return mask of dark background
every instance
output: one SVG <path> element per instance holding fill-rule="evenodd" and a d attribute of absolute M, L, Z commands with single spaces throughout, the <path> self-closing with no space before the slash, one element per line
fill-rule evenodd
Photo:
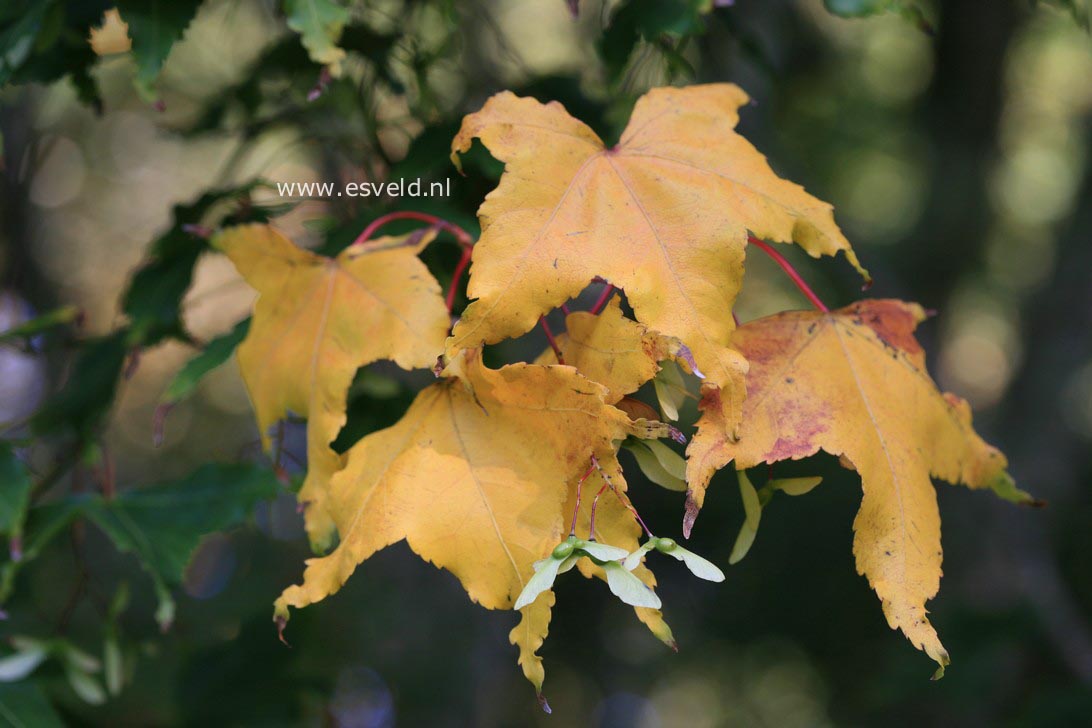
<path fill-rule="evenodd" d="M 544 655 L 552 717 L 542 715 L 506 641 L 515 616 L 473 606 L 452 575 L 421 562 L 401 543 L 368 560 L 338 595 L 294 615 L 284 648 L 270 623 L 271 602 L 283 587 L 298 580 L 308 548 L 290 495 L 257 510 L 255 525 L 206 538 L 190 566 L 174 630 L 161 636 L 152 620 L 153 596 L 138 567 L 91 527 L 80 540 L 58 539 L 21 578 L 0 634 L 62 635 L 93 653 L 102 648 L 102 618 L 89 599 L 67 602 L 81 568 L 103 595 L 129 582 L 133 601 L 119 621 L 129 678 L 121 694 L 100 707 L 86 704 L 47 666 L 35 677 L 67 721 L 88 725 L 595 725 L 599 726 L 1078 725 L 1092 716 L 1092 216 L 1092 56 L 1089 36 L 1068 12 L 1011 0 L 922 3 L 933 34 L 898 13 L 853 20 L 834 16 L 819 1 L 743 0 L 695 20 L 661 20 L 652 4 L 628 3 L 638 26 L 656 29 L 619 67 L 607 8 L 587 1 L 574 22 L 562 2 L 382 3 L 353 11 L 377 35 L 353 40 L 363 54 L 310 105 L 304 98 L 319 76 L 268 3 L 233 0 L 208 3 L 172 54 L 159 83 L 163 111 L 134 93 L 124 56 L 98 62 L 105 112 L 96 115 L 65 83 L 9 89 L 0 94 L 4 155 L 0 330 L 34 310 L 75 302 L 86 310 L 85 332 L 104 333 L 118 324 L 118 296 L 173 205 L 209 187 L 261 177 L 278 181 L 453 178 L 451 200 L 303 202 L 276 223 L 300 242 L 336 249 L 389 207 L 433 210 L 467 225 L 500 170 L 479 152 L 460 179 L 446 157 L 459 118 L 500 88 L 560 101 L 609 139 L 617 136 L 637 95 L 661 83 L 736 81 L 754 97 L 740 126 L 780 173 L 836 206 L 836 218 L 877 281 L 866 295 L 846 264 L 785 251 L 828 304 L 842 305 L 861 295 L 908 298 L 940 312 L 919 330 L 938 384 L 971 400 L 979 432 L 1008 455 L 1018 484 L 1050 503 L 1046 510 L 1021 509 L 986 495 L 938 483 L 946 572 L 931 617 L 954 660 L 943 681 L 930 682 L 931 661 L 886 625 L 878 600 L 855 570 L 850 545 L 860 483 L 827 458 L 794 466 L 827 479 L 809 495 L 772 502 L 750 555 L 719 586 L 696 581 L 674 562 L 657 564 L 666 614 L 681 648 L 672 655 L 597 583 L 564 579 Z M 172 342 L 143 354 L 137 374 L 123 383 L 104 438 L 121 488 L 137 487 L 212 460 L 257 459 L 255 426 L 233 364 L 223 367 L 170 416 L 165 445 L 151 446 L 151 415 L 165 383 L 193 350 Z M 230 329 L 253 300 L 227 261 L 203 259 L 186 303 L 187 324 L 201 338 Z M 69 351 L 0 361 L 0 421 L 16 421 L 63 377 Z M 393 422 L 427 374 L 406 376 L 380 365 L 355 397 L 349 429 L 358 435 Z M 694 530 L 693 548 L 724 566 L 743 515 L 733 477 L 720 474 Z M 805 303 L 766 260 L 754 260 L 737 312 L 743 320 Z M 656 533 L 678 534 L 682 498 L 647 483 L 624 455 L 635 501 Z M 545 343 L 536 333 L 491 353 L 496 362 L 533 358 Z M 459 251 L 437 244 L 427 260 L 445 285 Z M 303 450 L 298 426 L 288 444 Z"/>

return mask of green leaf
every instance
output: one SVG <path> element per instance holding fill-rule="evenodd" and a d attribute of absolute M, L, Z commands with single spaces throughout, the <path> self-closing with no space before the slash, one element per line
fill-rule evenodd
<path fill-rule="evenodd" d="M 80 670 L 69 662 L 65 667 L 65 675 L 71 688 L 81 700 L 90 705 L 101 705 L 107 701 L 107 695 L 100 682 L 94 677 L 86 672 Z"/>
<path fill-rule="evenodd" d="M 339 74 L 340 64 L 345 56 L 345 52 L 338 44 L 345 26 L 349 19 L 349 11 L 344 5 L 336 0 L 285 0 L 284 5 L 288 27 L 299 34 L 301 42 L 314 62 L 330 66 L 335 75 Z"/>
<path fill-rule="evenodd" d="M 90 28 L 100 22 L 104 13 L 113 3 L 108 0 L 87 0 L 83 2 L 64 2 L 60 0 L 6 0 L 0 7 L 0 85 L 36 83 L 48 84 L 66 77 L 70 78 L 81 101 L 101 110 L 101 98 L 91 70 L 98 59 L 88 42 Z"/>
<path fill-rule="evenodd" d="M 593 540 L 578 540 L 574 545 L 579 550 L 596 560 L 606 562 L 618 561 L 627 557 L 630 553 L 624 549 L 597 542 Z"/>
<path fill-rule="evenodd" d="M 652 538 L 648 540 L 641 546 L 633 552 L 629 554 L 622 564 L 627 571 L 632 571 L 639 566 L 645 554 L 656 547 L 657 539 Z"/>
<path fill-rule="evenodd" d="M 774 479 L 769 480 L 763 488 L 773 491 L 779 490 L 791 496 L 798 496 L 808 493 L 822 482 L 822 477 L 818 476 L 803 477 Z"/>
<path fill-rule="evenodd" d="M 1032 6 L 1044 5 L 1056 8 L 1060 11 L 1067 13 L 1078 26 L 1087 31 L 1092 27 L 1092 23 L 1090 17 L 1091 10 L 1087 0 L 1032 0 Z"/>
<path fill-rule="evenodd" d="M 112 405 L 116 389 L 126 358 L 129 346 L 127 342 L 129 333 L 125 328 L 106 336 L 88 341 L 71 366 L 69 378 L 58 392 L 48 399 L 30 421 L 33 434 L 40 436 L 68 430 L 83 438 L 90 436 Z"/>
<path fill-rule="evenodd" d="M 84 673 L 99 673 L 102 669 L 101 661 L 66 640 L 53 640 L 53 649 L 63 662 Z"/>
<path fill-rule="evenodd" d="M 12 684 L 0 684 L 0 725 L 16 728 L 64 728 L 64 724 L 36 682 L 21 682 Z"/>
<path fill-rule="evenodd" d="M 663 361 L 661 369 L 653 380 L 654 390 L 658 400 L 661 410 L 666 418 L 671 421 L 677 421 L 679 417 L 679 410 L 685 402 L 688 396 L 688 391 L 680 369 L 674 361 Z"/>
<path fill-rule="evenodd" d="M 116 634 L 109 634 L 105 640 L 103 646 L 103 658 L 104 680 L 108 692 L 112 697 L 120 694 L 124 681 L 124 667 L 121 650 Z"/>
<path fill-rule="evenodd" d="M 682 562 L 694 575 L 706 580 L 718 582 L 724 581 L 725 576 L 721 570 L 709 561 L 683 547 L 671 538 L 665 538 L 651 537 L 639 548 L 628 556 L 623 564 L 627 571 L 631 571 L 639 565 L 643 556 L 653 549 L 670 556 Z"/>
<path fill-rule="evenodd" d="M 392 65 L 392 52 L 402 36 L 397 34 L 379 33 L 364 25 L 354 23 L 345 26 L 340 39 L 340 45 L 344 50 L 358 53 L 367 59 L 372 63 L 378 77 L 395 93 L 402 94 L 406 91 L 403 84 L 395 75 Z"/>
<path fill-rule="evenodd" d="M 908 0 L 823 0 L 824 7 L 832 14 L 845 18 L 863 18 L 890 13 L 896 13 L 926 33 L 932 35 L 933 27 L 924 14 L 919 5 Z"/>
<path fill-rule="evenodd" d="M 551 589 L 562 565 L 568 562 L 575 562 L 578 556 L 571 552 L 570 554 L 561 558 L 551 557 L 536 562 L 534 574 L 524 587 L 512 608 L 518 610 L 533 603 L 542 593 Z"/>
<path fill-rule="evenodd" d="M 662 604 L 655 592 L 629 571 L 618 561 L 608 561 L 601 565 L 606 574 L 609 590 L 623 602 L 635 607 L 661 608 Z"/>
<path fill-rule="evenodd" d="M 202 351 L 189 360 L 177 373 L 166 389 L 161 401 L 166 404 L 175 404 L 191 396 L 205 376 L 228 360 L 249 331 L 250 319 L 246 318 L 235 325 L 232 330 L 208 342 Z"/>
<path fill-rule="evenodd" d="M 134 553 L 152 578 L 160 603 L 156 619 L 165 630 L 173 621 L 174 604 L 167 587 L 180 583 L 192 553 L 203 536 L 243 523 L 257 502 L 275 497 L 281 488 L 270 470 L 251 465 L 207 464 L 181 480 L 124 492 L 111 501 L 96 497 L 83 504 L 82 512 L 109 536 L 119 550 Z"/>
<path fill-rule="evenodd" d="M 611 79 L 617 79 L 625 68 L 639 40 L 656 41 L 662 36 L 683 37 L 702 32 L 704 26 L 702 16 L 711 9 L 712 3 L 707 0 L 627 0 L 617 6 L 611 17 L 610 23 L 598 44 L 599 53 L 607 68 Z"/>
<path fill-rule="evenodd" d="M 20 540 L 27 512 L 32 482 L 24 465 L 18 458 L 10 443 L 0 440 L 0 536 L 7 536 L 14 542 Z"/>
<path fill-rule="evenodd" d="M 0 343 L 5 343 L 17 339 L 27 339 L 54 328 L 70 324 L 77 320 L 80 314 L 80 309 L 75 306 L 64 306 L 27 321 L 13 328 L 8 329 L 0 333 Z"/>
<path fill-rule="evenodd" d="M 36 559 L 46 545 L 73 520 L 78 509 L 74 503 L 61 502 L 31 508 L 26 519 L 23 531 L 21 560 L 17 561 L 8 561 L 0 565 L 0 604 L 4 603 L 11 594 L 16 576 L 22 567 Z"/>
<path fill-rule="evenodd" d="M 633 454 L 640 469 L 650 481 L 671 491 L 685 492 L 687 488 L 685 480 L 685 461 L 682 456 L 658 440 L 641 440 L 628 437 L 622 446 Z"/>
<path fill-rule="evenodd" d="M 21 681 L 34 672 L 37 668 L 49 655 L 49 651 L 43 643 L 36 643 L 23 645 L 13 654 L 0 658 L 0 683 L 8 683 Z"/>
<path fill-rule="evenodd" d="M 733 547 L 729 560 L 729 564 L 736 564 L 744 558 L 754 542 L 760 522 L 762 508 L 757 492 L 743 469 L 737 472 L 741 497 L 744 505 L 745 519 Z"/>
<path fill-rule="evenodd" d="M 53 9 L 54 3 L 42 2 L 31 4 L 24 2 L 21 9 L 16 5 L 5 9 L 0 17 L 3 22 L 0 26 L 0 86 L 6 85 L 14 73 L 24 65 L 32 56 L 45 23 L 47 13 Z"/>
<path fill-rule="evenodd" d="M 866 17 L 892 11 L 899 4 L 898 0 L 823 0 L 824 7 L 831 13 L 842 17 L 855 18 Z"/>
<path fill-rule="evenodd" d="M 182 322 L 181 302 L 191 284 L 194 268 L 201 255 L 210 249 L 207 240 L 191 231 L 191 226 L 199 225 L 214 213 L 217 207 L 229 203 L 234 207 L 237 200 L 247 200 L 249 193 L 265 184 L 255 181 L 244 185 L 208 191 L 192 202 L 174 206 L 172 225 L 151 244 L 148 259 L 134 275 L 122 298 L 122 310 L 129 318 L 132 346 L 152 346 L 166 338 L 189 339 Z M 257 220 L 262 221 L 267 217 L 267 210 L 248 204 L 241 204 L 242 215 L 229 214 L 225 221 Z"/>
<path fill-rule="evenodd" d="M 657 548 L 662 552 L 680 561 L 696 576 L 702 579 L 715 582 L 721 582 L 725 580 L 725 575 L 718 567 L 706 559 L 676 543 L 673 548 L 666 550 Z"/>
<path fill-rule="evenodd" d="M 1035 507 L 1042 507 L 1045 503 L 1026 492 L 1016 487 L 1015 481 L 1008 472 L 1003 472 L 989 485 L 993 492 L 999 497 L 1010 502 L 1020 505 L 1025 505 Z"/>
<path fill-rule="evenodd" d="M 132 52 L 137 68 L 135 83 L 137 88 L 146 99 L 154 99 L 156 94 L 152 86 L 176 41 L 180 39 L 194 17 L 202 0 L 117 0 L 117 8 L 122 18 L 128 25 L 128 32 L 132 42 Z"/>
<path fill-rule="evenodd" d="M 257 502 L 274 498 L 280 491 L 279 482 L 270 470 L 249 464 L 206 464 L 183 479 L 123 492 L 111 501 L 97 495 L 72 496 L 63 501 L 31 509 L 26 528 L 24 562 L 34 558 L 53 537 L 77 517 L 86 517 L 98 526 L 120 551 L 133 553 L 151 578 L 159 603 L 155 618 L 164 630 L 173 622 L 174 604 L 169 588 L 180 583 L 193 552 L 203 536 L 239 525 L 245 521 Z M 9 562 L 0 573 L 0 599 L 10 593 L 16 565 Z"/>
<path fill-rule="evenodd" d="M 119 619 L 121 615 L 128 606 L 129 598 L 128 582 L 121 582 L 112 598 L 107 611 L 102 664 L 103 662 L 104 680 L 107 690 L 112 697 L 121 693 L 125 680 L 125 661 L 121 646 Z"/>

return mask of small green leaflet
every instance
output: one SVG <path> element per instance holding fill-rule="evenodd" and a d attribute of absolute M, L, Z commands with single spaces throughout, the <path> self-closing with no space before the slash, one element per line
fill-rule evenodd
<path fill-rule="evenodd" d="M 0 343 L 5 343 L 18 339 L 28 339 L 51 329 L 70 324 L 78 320 L 81 311 L 78 307 L 69 305 L 60 307 L 25 322 L 13 328 L 8 329 L 0 333 Z"/>
<path fill-rule="evenodd" d="M 162 403 L 173 405 L 191 396 L 205 376 L 228 360 L 245 337 L 249 329 L 250 321 L 249 317 L 238 323 L 228 332 L 209 341 L 202 351 L 189 360 L 177 373 L 166 389 L 161 399 Z"/>
<path fill-rule="evenodd" d="M 8 442 L 0 441 L 0 535 L 11 538 L 13 558 L 18 558 L 19 544 L 28 507 L 32 483 L 26 468 L 18 458 L 14 450 Z"/>
<path fill-rule="evenodd" d="M 685 492 L 687 488 L 685 480 L 685 461 L 683 457 L 659 440 L 641 440 L 630 436 L 622 445 L 633 454 L 640 469 L 651 482 L 672 491 Z"/>
<path fill-rule="evenodd" d="M 995 481 L 990 484 L 990 487 L 997 496 L 1012 503 L 1034 507 L 1041 507 L 1045 505 L 1045 502 L 1036 498 L 1030 494 L 1016 487 L 1014 479 L 1006 472 L 1002 472 Z"/>
<path fill-rule="evenodd" d="M 80 699 L 89 704 L 98 705 L 106 701 L 106 694 L 96 675 L 102 671 L 102 662 L 63 638 L 40 639 L 17 635 L 10 638 L 9 642 L 15 650 L 14 654 L 0 659 L 0 682 L 9 683 L 21 681 L 35 671 L 45 660 L 52 658 L 59 662 L 70 686 Z M 11 718 L 2 712 L 4 705 L 4 692 L 0 688 L 0 718 Z M 8 721 L 12 725 L 39 725 L 13 721 Z M 25 719 L 21 713 L 16 713 L 18 718 Z"/>
<path fill-rule="evenodd" d="M 710 581 L 719 582 L 724 581 L 725 575 L 718 567 L 702 557 L 686 549 L 670 538 L 650 537 L 648 541 L 626 558 L 622 566 L 628 571 L 632 571 L 640 564 L 645 554 L 652 550 L 668 555 L 682 562 L 695 576 Z"/>
<path fill-rule="evenodd" d="M 737 475 L 745 516 L 744 522 L 733 546 L 729 559 L 729 564 L 736 564 L 748 553 L 755 539 L 760 522 L 762 509 L 758 494 L 744 470 L 738 470 Z"/>
<path fill-rule="evenodd" d="M 519 595 L 513 608 L 518 610 L 533 603 L 541 594 L 552 588 L 558 574 L 567 572 L 582 557 L 588 557 L 604 568 L 608 577 L 608 585 L 613 593 L 625 602 L 634 606 L 648 606 L 649 598 L 647 594 L 637 594 L 625 578 L 618 576 L 611 577 L 612 566 L 620 566 L 620 561 L 629 555 L 627 550 L 590 540 L 581 539 L 570 535 L 566 540 L 557 545 L 547 558 L 535 562 L 533 575 Z M 640 587 L 650 593 L 659 607 L 659 600 L 641 581 L 627 572 Z M 638 599 L 639 604 L 628 599 Z"/>
<path fill-rule="evenodd" d="M 663 605 L 655 592 L 629 571 L 618 561 L 608 561 L 602 565 L 607 577 L 608 586 L 613 594 L 625 603 L 635 607 L 659 608 Z"/>
<path fill-rule="evenodd" d="M 573 563 L 580 557 L 571 551 L 566 557 L 558 558 L 552 555 L 535 563 L 535 569 L 534 574 L 521 592 L 513 608 L 518 610 L 533 603 L 542 593 L 551 589 L 562 565 L 566 563 Z"/>
<path fill-rule="evenodd" d="M 679 417 L 679 410 L 685 402 L 689 394 L 680 369 L 674 361 L 663 361 L 661 365 L 661 369 L 653 381 L 654 390 L 664 417 L 671 421 L 677 421 Z"/>
<path fill-rule="evenodd" d="M 775 479 L 771 479 L 761 489 L 756 490 L 744 470 L 738 470 L 737 474 L 742 502 L 744 507 L 745 519 L 735 542 L 728 562 L 734 565 L 743 559 L 749 551 L 757 535 L 763 509 L 778 490 L 792 496 L 802 495 L 809 492 L 822 482 L 822 478 L 817 476 Z"/>

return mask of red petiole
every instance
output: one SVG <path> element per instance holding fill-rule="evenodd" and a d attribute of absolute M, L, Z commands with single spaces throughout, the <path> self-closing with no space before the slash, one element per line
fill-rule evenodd
<path fill-rule="evenodd" d="M 453 312 L 454 303 L 460 281 L 471 261 L 471 257 L 473 248 L 471 244 L 463 247 L 463 252 L 454 270 L 452 280 L 449 286 L 446 297 L 446 304 L 449 315 Z"/>
<path fill-rule="evenodd" d="M 612 284 L 607 283 L 599 298 L 595 302 L 590 310 L 590 313 L 595 314 L 599 314 L 609 301 L 615 292 L 615 288 Z"/>
<path fill-rule="evenodd" d="M 435 227 L 450 232 L 463 247 L 471 247 L 474 243 L 473 239 L 467 231 L 455 224 L 431 214 L 412 211 L 395 211 L 381 216 L 372 221 L 357 237 L 351 245 L 358 245 L 370 239 L 378 229 L 391 222 L 406 219 L 426 222 Z"/>
<path fill-rule="evenodd" d="M 550 326 L 545 316 L 541 316 L 539 321 L 547 340 L 557 359 L 559 364 L 565 364 L 563 355 Z"/>
<path fill-rule="evenodd" d="M 572 518 L 570 530 L 570 536 L 575 536 L 576 532 L 577 519 L 581 505 L 583 484 L 595 469 L 595 465 L 593 463 L 582 476 L 578 482 L 576 490 L 576 502 Z"/>
<path fill-rule="evenodd" d="M 781 267 L 797 287 L 811 302 L 819 310 L 826 313 L 830 310 L 812 290 L 790 263 L 767 243 L 753 236 L 748 235 L 748 242 L 762 250 Z"/>

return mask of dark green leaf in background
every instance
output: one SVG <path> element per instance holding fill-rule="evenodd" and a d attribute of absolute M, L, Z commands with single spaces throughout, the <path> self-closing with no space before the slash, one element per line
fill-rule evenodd
<path fill-rule="evenodd" d="M 175 404 L 186 399 L 193 394 L 200 382 L 212 371 L 227 361 L 247 334 L 250 324 L 250 318 L 246 318 L 238 323 L 228 332 L 209 341 L 201 351 L 183 365 L 165 391 L 161 401 L 165 404 Z"/>
<path fill-rule="evenodd" d="M 89 0 L 65 2 L 61 0 L 6 0 L 0 6 L 0 87 L 10 84 L 49 83 L 69 76 L 82 101 L 101 109 L 101 100 L 97 86 L 89 71 L 98 59 L 88 42 L 90 28 L 100 23 L 104 14 L 114 3 L 107 0 Z"/>
<path fill-rule="evenodd" d="M 167 338 L 188 339 L 182 320 L 181 308 L 182 300 L 191 284 L 195 265 L 201 255 L 209 249 L 207 241 L 190 227 L 200 225 L 217 205 L 241 198 L 243 215 L 239 219 L 264 221 L 266 212 L 245 202 L 247 194 L 257 187 L 259 183 L 252 183 L 244 186 L 215 190 L 205 193 L 194 202 L 174 207 L 172 226 L 152 244 L 149 259 L 134 275 L 122 299 L 122 310 L 129 317 L 134 345 L 151 346 Z"/>
<path fill-rule="evenodd" d="M 168 587 L 180 583 L 193 552 L 202 536 L 239 525 L 246 520 L 257 502 L 275 497 L 281 488 L 271 470 L 247 464 L 206 464 L 184 479 L 124 492 L 112 501 L 97 497 L 86 502 L 81 511 L 108 535 L 119 550 L 133 553 L 152 578 L 160 604 L 155 618 L 164 630 L 172 623 L 175 606 Z"/>
<path fill-rule="evenodd" d="M 129 36 L 132 40 L 132 52 L 137 68 L 135 81 L 137 87 L 146 98 L 154 98 L 155 94 L 152 86 L 173 46 L 181 37 L 197 12 L 202 0 L 117 0 L 117 7 L 122 18 L 128 25 Z"/>
<path fill-rule="evenodd" d="M 87 341 L 72 363 L 68 377 L 58 392 L 48 399 L 31 420 L 32 431 L 37 435 L 42 435 L 68 431 L 82 437 L 88 436 L 96 428 L 111 406 L 129 347 L 127 330 L 121 329 L 109 335 Z"/>
<path fill-rule="evenodd" d="M 271 470 L 248 464 L 205 464 L 183 479 L 126 491 L 111 500 L 98 495 L 76 495 L 59 502 L 32 509 L 28 522 L 25 555 L 28 560 L 37 555 L 41 548 L 75 518 L 84 517 L 96 524 L 112 541 L 119 551 L 134 554 L 152 579 L 159 604 L 155 618 L 164 630 L 173 622 L 175 604 L 169 588 L 180 583 L 193 552 L 203 536 L 245 523 L 257 502 L 274 498 L 280 491 L 280 484 Z M 4 574 L 5 594 L 10 588 L 11 576 Z"/>
<path fill-rule="evenodd" d="M 32 483 L 26 468 L 18 458 L 10 443 L 0 441 L 0 536 L 6 536 L 14 541 L 20 537 L 29 503 L 29 497 Z"/>
<path fill-rule="evenodd" d="M 639 40 L 654 41 L 665 35 L 681 37 L 701 32 L 704 26 L 702 16 L 711 9 L 711 3 L 705 0 L 629 0 L 620 5 L 611 18 L 610 23 L 599 43 L 599 51 L 612 79 L 620 76 Z"/>
<path fill-rule="evenodd" d="M 75 306 L 62 306 L 0 333 L 0 343 L 4 343 L 19 339 L 27 339 L 55 328 L 76 322 L 80 316 L 80 309 Z"/>
<path fill-rule="evenodd" d="M 35 682 L 26 681 L 15 683 L 0 683 L 0 725 L 4 728 L 63 728 L 64 724 L 39 686 Z"/>

